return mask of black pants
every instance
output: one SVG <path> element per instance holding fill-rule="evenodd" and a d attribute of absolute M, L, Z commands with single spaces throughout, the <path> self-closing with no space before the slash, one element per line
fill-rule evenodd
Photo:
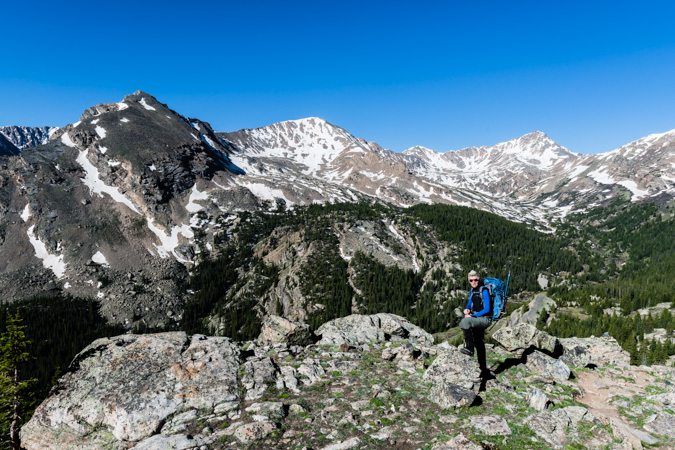
<path fill-rule="evenodd" d="M 460 322 L 460 328 L 464 333 L 468 349 L 473 352 L 474 348 L 476 352 L 479 365 L 481 371 L 487 370 L 485 345 L 484 338 L 485 329 L 489 327 L 491 323 L 491 319 L 488 317 L 465 317 Z"/>

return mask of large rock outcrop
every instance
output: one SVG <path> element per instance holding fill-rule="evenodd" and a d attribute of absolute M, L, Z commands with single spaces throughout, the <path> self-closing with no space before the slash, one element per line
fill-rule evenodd
<path fill-rule="evenodd" d="M 499 330 L 491 336 L 496 341 L 508 351 L 512 352 L 521 353 L 528 350 L 538 349 L 551 354 L 558 354 L 562 352 L 562 348 L 558 339 L 538 329 L 532 325 L 525 323 L 521 323 L 512 327 L 506 327 Z"/>
<path fill-rule="evenodd" d="M 394 341 L 401 341 L 405 339 L 418 342 L 424 345 L 433 345 L 433 337 L 424 330 L 411 323 L 403 317 L 387 313 L 380 313 L 372 315 L 353 315 L 329 321 L 317 329 L 315 333 L 321 337 L 319 344 L 360 344 L 364 343 L 389 340 Z"/>
<path fill-rule="evenodd" d="M 92 449 L 106 448 L 117 449 L 128 448 L 128 443 L 141 441 L 157 433 L 171 417 L 185 409 L 214 410 L 220 404 L 239 400 L 237 378 L 239 349 L 230 339 L 196 335 L 191 338 L 180 332 L 152 335 L 127 335 L 96 340 L 76 357 L 70 372 L 61 378 L 48 399 L 39 406 L 33 417 L 22 430 L 22 443 L 26 449 L 61 450 L 65 448 Z"/>
<path fill-rule="evenodd" d="M 268 344 L 285 343 L 291 345 L 309 345 L 312 341 L 312 334 L 307 324 L 294 322 L 282 317 L 274 315 L 271 315 L 266 317 L 262 324 L 262 328 L 258 340 L 263 344 Z"/>
<path fill-rule="evenodd" d="M 569 380 L 570 368 L 561 360 L 537 350 L 535 344 L 547 347 L 548 338 L 524 328 L 504 333 L 520 337 L 511 346 L 518 357 L 488 345 L 488 361 L 495 374 L 481 374 L 477 362 L 446 343 L 431 346 L 424 333 L 396 315 L 351 316 L 326 324 L 327 335 L 342 339 L 322 345 L 265 344 L 261 340 L 236 343 L 227 338 L 192 336 L 177 332 L 148 335 L 126 335 L 97 340 L 77 356 L 65 374 L 20 433 L 26 450 L 123 450 L 197 450 L 309 448 L 332 450 L 354 448 L 446 449 L 513 448 L 643 448 L 673 448 L 675 369 L 661 366 L 643 367 L 606 365 L 599 359 L 598 370 L 582 370 Z M 591 355 L 598 350 L 593 339 L 588 342 Z M 622 447 L 612 446 L 623 439 Z"/>
<path fill-rule="evenodd" d="M 586 367 L 614 365 L 622 367 L 628 367 L 630 363 L 630 357 L 629 353 L 621 348 L 616 339 L 609 337 L 574 338 L 560 338 L 560 342 L 563 348 L 563 353 L 560 359 L 571 366 L 581 368 Z"/>

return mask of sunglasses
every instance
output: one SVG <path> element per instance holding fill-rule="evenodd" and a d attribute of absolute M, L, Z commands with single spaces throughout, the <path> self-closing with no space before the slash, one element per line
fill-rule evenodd
<path fill-rule="evenodd" d="M 470 279 L 469 282 L 477 282 L 480 280 L 476 279 Z"/>

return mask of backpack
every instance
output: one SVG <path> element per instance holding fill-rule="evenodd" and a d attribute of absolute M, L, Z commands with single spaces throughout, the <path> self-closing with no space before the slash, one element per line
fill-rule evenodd
<path fill-rule="evenodd" d="M 484 288 L 487 288 L 490 295 L 490 299 L 492 303 L 493 313 L 492 320 L 497 320 L 502 316 L 507 305 L 507 301 L 505 289 L 505 283 L 501 280 L 497 278 L 483 278 L 483 284 Z"/>

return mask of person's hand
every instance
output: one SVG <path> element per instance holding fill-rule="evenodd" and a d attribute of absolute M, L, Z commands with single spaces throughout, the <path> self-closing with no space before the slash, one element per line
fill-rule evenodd
<path fill-rule="evenodd" d="M 471 314 L 469 309 L 465 309 L 464 312 L 464 316 L 466 317 L 470 317 L 471 315 Z"/>

